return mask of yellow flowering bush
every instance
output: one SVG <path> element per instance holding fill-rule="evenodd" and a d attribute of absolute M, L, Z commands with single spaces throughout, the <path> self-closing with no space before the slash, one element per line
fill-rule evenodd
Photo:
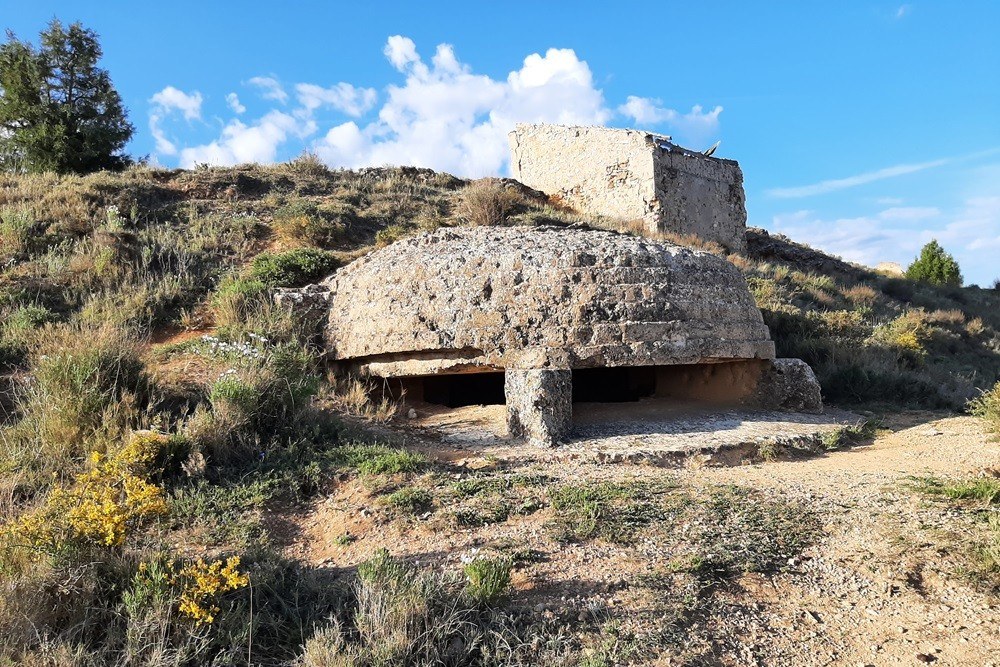
<path fill-rule="evenodd" d="M 201 559 L 180 569 L 173 578 L 173 582 L 182 586 L 178 610 L 198 624 L 211 624 L 220 610 L 217 601 L 222 594 L 247 586 L 249 582 L 249 576 L 239 570 L 240 561 L 239 557 L 230 557 L 224 561 L 218 560 L 208 563 Z"/>
<path fill-rule="evenodd" d="M 120 547 L 129 532 L 144 521 L 168 511 L 162 489 L 147 480 L 151 466 L 169 438 L 165 435 L 149 432 L 134 433 L 122 449 L 107 458 L 96 452 L 90 456 L 91 469 L 77 475 L 69 488 L 59 488 L 53 491 L 42 507 L 19 518 L 4 531 L 13 541 L 55 551 L 70 541 L 78 541 L 108 547 Z"/>
<path fill-rule="evenodd" d="M 221 596 L 249 585 L 249 575 L 239 570 L 240 560 L 238 556 L 206 562 L 202 559 L 183 565 L 161 554 L 161 556 L 139 564 L 130 589 L 125 592 L 123 597 L 126 607 L 131 615 L 138 615 L 142 608 L 152 605 L 167 604 L 173 607 L 181 616 L 193 621 L 198 625 L 212 624 L 220 610 L 219 603 Z"/>

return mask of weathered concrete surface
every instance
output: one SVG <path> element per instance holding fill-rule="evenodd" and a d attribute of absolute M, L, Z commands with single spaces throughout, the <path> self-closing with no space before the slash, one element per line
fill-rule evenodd
<path fill-rule="evenodd" d="M 505 373 L 505 394 L 507 401 L 507 426 L 510 437 L 537 445 L 546 446 L 562 442 L 572 429 L 572 392 L 571 371 L 567 369 L 508 369 Z"/>
<path fill-rule="evenodd" d="M 732 251 L 743 252 L 745 245 L 746 211 L 742 172 L 737 162 L 708 156 L 679 147 L 660 135 L 643 131 L 595 127 L 577 127 L 541 124 L 519 124 L 509 136 L 513 177 L 528 186 L 542 191 L 579 210 L 606 218 L 613 223 L 640 221 L 646 233 L 662 232 L 693 236 L 717 243 Z"/>
<path fill-rule="evenodd" d="M 823 409 L 820 386 L 812 369 L 801 359 L 780 358 L 774 360 L 766 366 L 756 390 L 758 404 L 761 408 L 809 413 L 821 413 Z"/>
<path fill-rule="evenodd" d="M 566 368 L 686 364 L 732 359 L 768 359 L 774 356 L 773 342 L 742 276 L 734 266 L 717 256 L 666 243 L 603 231 L 564 228 L 480 227 L 444 229 L 395 242 L 342 268 L 325 284 L 331 292 L 325 338 L 330 359 L 351 362 L 376 375 L 387 377 L 548 366 L 553 355 L 562 355 Z"/>
<path fill-rule="evenodd" d="M 821 414 L 806 414 L 745 408 L 711 406 L 696 402 L 679 402 L 672 399 L 651 398 L 632 403 L 580 404 L 575 405 L 573 430 L 559 447 L 543 448 L 509 438 L 503 406 L 471 406 L 454 409 L 426 406 L 407 426 L 426 433 L 437 442 L 472 450 L 483 450 L 502 460 L 557 462 L 568 460 L 599 463 L 626 463 L 669 467 L 739 465 L 767 458 L 795 457 L 800 454 L 823 454 L 826 450 L 824 441 L 843 427 L 857 424 L 862 420 L 858 415 L 832 408 Z"/>

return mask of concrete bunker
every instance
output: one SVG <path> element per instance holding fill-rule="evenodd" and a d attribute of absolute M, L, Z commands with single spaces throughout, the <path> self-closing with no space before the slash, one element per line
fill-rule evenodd
<path fill-rule="evenodd" d="M 482 227 L 444 229 L 395 242 L 346 266 L 327 281 L 329 312 L 324 332 L 328 353 L 335 363 L 379 379 L 409 398 L 454 407 L 471 404 L 505 403 L 510 436 L 542 444 L 556 443 L 571 434 L 574 403 L 640 400 L 648 396 L 733 403 L 776 409 L 820 411 L 819 388 L 809 367 L 797 360 L 775 360 L 773 341 L 739 271 L 724 259 L 688 248 L 623 234 L 574 228 Z"/>

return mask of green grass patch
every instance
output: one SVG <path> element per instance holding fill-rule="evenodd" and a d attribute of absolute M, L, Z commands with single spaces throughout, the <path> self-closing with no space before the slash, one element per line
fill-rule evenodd
<path fill-rule="evenodd" d="M 413 514 L 415 514 L 429 510 L 433 502 L 433 496 L 428 490 L 412 487 L 407 487 L 393 492 L 384 498 L 385 504 L 396 509 Z"/>
<path fill-rule="evenodd" d="M 342 446 L 330 451 L 329 456 L 330 464 L 356 471 L 363 475 L 389 475 L 405 473 L 416 473 L 426 468 L 429 463 L 428 459 L 422 454 L 408 450 L 380 445 L 353 444 Z"/>

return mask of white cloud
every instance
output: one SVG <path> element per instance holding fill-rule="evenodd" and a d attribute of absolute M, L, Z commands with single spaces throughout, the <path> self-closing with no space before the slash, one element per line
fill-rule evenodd
<path fill-rule="evenodd" d="M 288 95 L 280 83 L 276 78 L 272 77 L 257 76 L 248 80 L 248 83 L 261 89 L 262 98 L 270 100 L 275 100 L 283 104 L 288 101 Z"/>
<path fill-rule="evenodd" d="M 226 100 L 227 104 L 232 111 L 237 114 L 241 114 L 245 112 L 246 108 L 240 101 L 238 96 L 234 91 L 226 95 Z"/>
<path fill-rule="evenodd" d="M 403 85 L 388 86 L 386 103 L 379 109 L 378 119 L 363 125 L 351 122 L 332 128 L 313 148 L 330 165 L 352 167 L 374 164 L 414 164 L 474 177 L 502 172 L 508 155 L 506 135 L 517 122 L 549 122 L 575 124 L 605 124 L 611 117 L 600 90 L 595 88 L 589 66 L 570 49 L 550 49 L 544 54 L 531 54 L 503 81 L 476 74 L 458 60 L 451 45 L 439 45 L 429 64 L 421 58 L 411 40 L 397 36 L 389 38 L 384 51 L 390 63 L 407 76 Z"/>
<path fill-rule="evenodd" d="M 409 38 L 399 35 L 395 35 L 389 37 L 383 51 L 384 55 L 388 58 L 393 67 L 402 72 L 412 63 L 419 62 L 420 58 L 417 53 L 415 43 Z"/>
<path fill-rule="evenodd" d="M 827 180 L 814 184 L 802 186 L 773 188 L 766 191 L 767 195 L 778 198 L 799 198 L 823 194 L 903 175 L 914 173 L 948 164 L 952 159 L 940 159 L 927 162 L 897 165 L 844 178 Z"/>
<path fill-rule="evenodd" d="M 176 110 L 182 113 L 185 119 L 192 120 L 200 118 L 203 97 L 198 91 L 188 94 L 172 86 L 168 86 L 155 94 L 150 100 L 154 105 L 167 112 Z"/>
<path fill-rule="evenodd" d="M 912 7 L 907 4 L 903 4 L 898 7 L 895 13 L 895 17 L 897 20 L 903 18 L 911 12 Z"/>
<path fill-rule="evenodd" d="M 661 100 L 628 95 L 625 103 L 617 109 L 620 113 L 632 119 L 639 125 L 667 124 L 675 134 L 688 141 L 703 141 L 719 131 L 719 116 L 723 110 L 723 106 L 717 106 L 707 113 L 700 104 L 693 106 L 690 112 L 683 114 L 673 109 L 663 107 Z"/>
<path fill-rule="evenodd" d="M 157 143 L 157 151 L 165 155 L 178 155 L 183 167 L 199 162 L 230 164 L 244 160 L 271 161 L 288 152 L 284 144 L 298 138 L 331 166 L 353 167 L 387 164 L 403 164 L 429 167 L 470 177 L 503 173 L 508 161 L 507 135 L 517 122 L 542 122 L 603 126 L 615 117 L 615 110 L 606 103 L 602 91 L 596 86 L 590 67 L 571 49 L 553 48 L 526 56 L 518 68 L 499 78 L 478 74 L 458 58 L 452 46 L 440 43 L 431 57 L 423 58 L 412 39 L 396 34 L 388 38 L 382 50 L 389 64 L 403 75 L 401 82 L 387 86 L 381 95 L 373 89 L 344 81 L 327 87 L 304 81 L 286 89 L 274 76 L 257 76 L 246 82 L 260 90 L 262 98 L 277 101 L 272 110 L 253 122 L 230 118 L 214 141 L 179 149 L 171 143 Z M 717 131 L 721 106 L 707 112 L 697 105 L 689 113 L 669 112 L 650 100 L 653 111 L 674 127 L 688 130 L 691 135 Z M 320 129 L 320 109 L 331 109 L 346 117 L 342 123 Z M 237 116 L 246 110 L 234 92 L 226 97 L 230 108 Z M 634 97 L 623 108 L 637 108 Z"/>
<path fill-rule="evenodd" d="M 879 214 L 880 220 L 895 221 L 918 221 L 939 216 L 941 212 L 937 207 L 894 207 L 883 210 Z"/>
<path fill-rule="evenodd" d="M 342 82 L 328 88 L 324 88 L 315 84 L 301 83 L 295 86 L 298 101 L 307 111 L 311 112 L 323 106 L 328 106 L 354 117 L 358 117 L 370 110 L 375 103 L 377 98 L 376 90 L 369 88 L 357 88 L 350 84 Z"/>
<path fill-rule="evenodd" d="M 915 258 L 921 247 L 932 239 L 936 239 L 958 260 L 967 282 L 987 285 L 1000 276 L 995 259 L 996 252 L 1000 249 L 1000 196 L 971 196 L 954 210 L 944 211 L 931 207 L 904 207 L 888 208 L 873 214 L 851 218 L 824 219 L 808 209 L 774 216 L 770 228 L 796 240 L 856 262 L 871 266 L 883 261 L 894 261 L 906 266 Z"/>
<path fill-rule="evenodd" d="M 188 94 L 172 86 L 168 86 L 150 97 L 151 108 L 149 117 L 150 131 L 154 138 L 157 152 L 167 155 L 174 155 L 177 151 L 175 144 L 168 139 L 162 128 L 162 121 L 167 117 L 175 113 L 179 113 L 188 121 L 200 119 L 201 115 L 202 96 L 198 91 Z"/>
<path fill-rule="evenodd" d="M 271 162 L 275 160 L 278 146 L 293 134 L 299 134 L 303 131 L 300 121 L 291 115 L 275 110 L 270 112 L 250 126 L 234 119 L 224 127 L 220 139 L 205 145 L 185 148 L 180 151 L 180 162 L 182 167 L 189 168 L 199 163 L 226 165 L 254 162 Z"/>

